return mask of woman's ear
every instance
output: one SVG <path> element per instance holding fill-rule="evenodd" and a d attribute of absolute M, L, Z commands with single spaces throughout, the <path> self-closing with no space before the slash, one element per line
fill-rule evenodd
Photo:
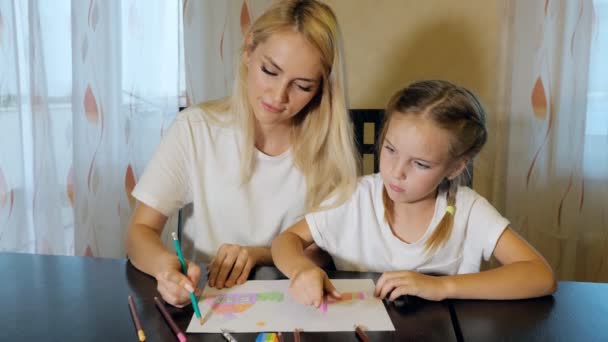
<path fill-rule="evenodd" d="M 253 42 L 253 38 L 251 34 L 252 33 L 248 33 L 244 41 L 244 47 L 243 52 L 241 58 L 243 63 L 248 66 L 249 64 L 250 59 L 254 49 Z"/>

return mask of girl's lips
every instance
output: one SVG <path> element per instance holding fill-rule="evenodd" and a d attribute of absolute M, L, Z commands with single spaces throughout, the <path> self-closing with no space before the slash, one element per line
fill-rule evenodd
<path fill-rule="evenodd" d="M 391 185 L 388 186 L 395 192 L 399 192 L 398 193 L 405 191 L 405 189 L 399 187 L 391 184 Z"/>
<path fill-rule="evenodd" d="M 275 113 L 279 113 L 283 111 L 282 109 L 275 107 L 262 101 L 261 103 L 264 109 L 270 112 Z"/>

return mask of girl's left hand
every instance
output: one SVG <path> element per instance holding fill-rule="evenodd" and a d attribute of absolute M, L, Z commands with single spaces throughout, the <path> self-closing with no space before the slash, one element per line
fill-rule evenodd
<path fill-rule="evenodd" d="M 384 300 L 387 296 L 390 301 L 392 301 L 403 295 L 412 295 L 429 300 L 438 301 L 445 299 L 447 291 L 445 282 L 443 277 L 431 276 L 411 271 L 394 271 L 392 272 L 384 272 L 377 282 L 374 295 Z"/>

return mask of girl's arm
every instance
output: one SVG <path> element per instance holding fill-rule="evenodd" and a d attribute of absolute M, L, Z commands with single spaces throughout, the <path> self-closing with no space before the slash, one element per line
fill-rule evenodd
<path fill-rule="evenodd" d="M 305 219 L 302 219 L 287 230 L 277 236 L 273 241 L 271 247 L 272 258 L 277 268 L 291 280 L 297 272 L 303 269 L 316 268 L 316 264 L 310 259 L 305 256 L 304 250 L 314 242 L 307 223 Z"/>
<path fill-rule="evenodd" d="M 436 277 L 408 271 L 385 272 L 378 281 L 375 294 L 381 298 L 387 298 L 393 300 L 402 295 L 413 295 L 431 300 L 442 300 L 447 298 L 466 299 L 519 299 L 543 296 L 555 292 L 557 286 L 556 281 L 550 266 L 538 252 L 522 238 L 509 228 L 506 228 L 495 246 L 494 255 L 503 266 L 478 273 Z"/>
<path fill-rule="evenodd" d="M 502 266 L 489 270 L 473 274 L 456 275 L 444 277 L 447 291 L 447 298 L 480 299 L 518 299 L 536 297 L 547 295 L 554 293 L 557 287 L 556 280 L 551 268 L 544 258 L 528 243 L 510 228 L 506 228 L 498 241 L 494 251 L 494 255 Z"/>
<path fill-rule="evenodd" d="M 301 220 L 293 226 L 274 239 L 271 248 L 272 256 L 275 264 L 287 277 L 291 279 L 290 292 L 298 303 L 319 307 L 322 303 L 324 294 L 326 293 L 335 298 L 340 298 L 340 294 L 331 283 L 326 273 L 304 254 L 304 249 L 313 243 L 313 239 L 308 226 L 305 220 Z"/>

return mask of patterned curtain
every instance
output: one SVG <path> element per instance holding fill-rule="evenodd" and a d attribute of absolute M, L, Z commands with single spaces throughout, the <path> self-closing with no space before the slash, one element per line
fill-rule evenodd
<path fill-rule="evenodd" d="M 510 17 L 507 29 L 509 56 L 505 70 L 507 85 L 503 95 L 504 104 L 499 110 L 499 123 L 496 128 L 501 138 L 496 148 L 488 153 L 495 157 L 493 200 L 502 206 L 513 227 L 519 232 L 546 257 L 561 280 L 608 281 L 608 205 L 608 99 L 608 86 L 605 62 L 608 49 L 608 1 L 601 0 L 588 0 L 548 0 L 544 1 L 509 1 Z"/>
<path fill-rule="evenodd" d="M 165 130 L 177 112 L 180 92 L 184 92 L 180 78 L 180 42 L 181 12 L 179 2 L 156 0 L 72 0 L 36 1 L 0 0 L 0 251 L 115 257 L 124 257 L 124 235 L 134 204 L 130 192 Z"/>

